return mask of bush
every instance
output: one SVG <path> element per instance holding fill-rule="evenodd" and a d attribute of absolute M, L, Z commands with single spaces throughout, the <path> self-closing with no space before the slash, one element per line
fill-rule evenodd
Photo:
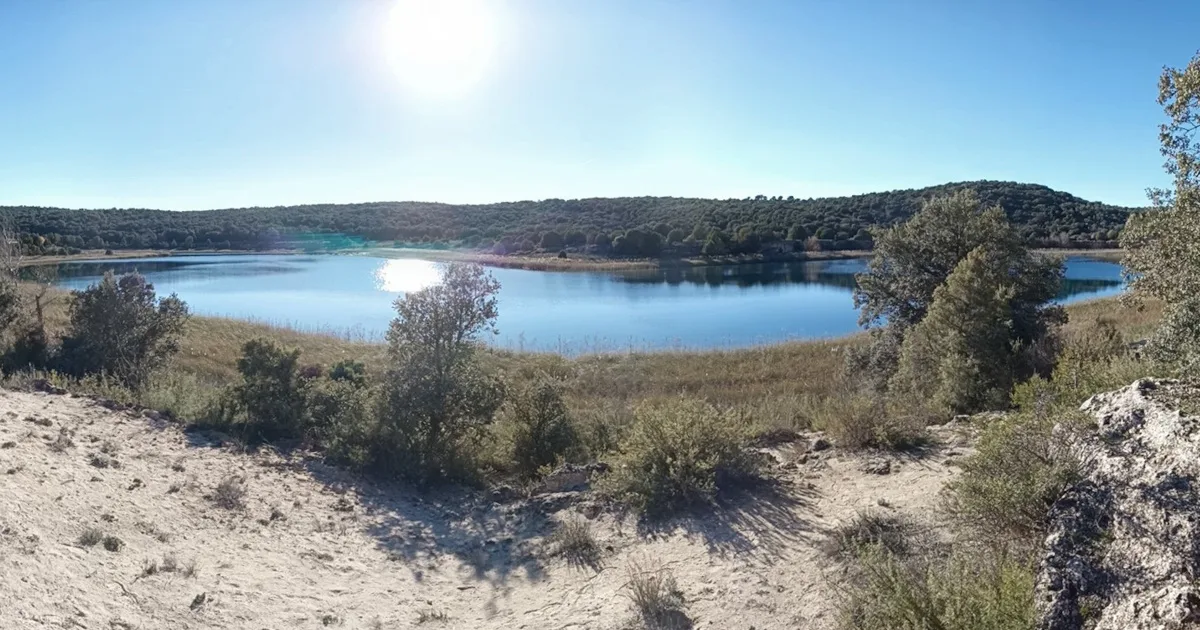
<path fill-rule="evenodd" d="M 866 511 L 858 514 L 850 521 L 836 528 L 831 537 L 833 555 L 854 559 L 877 548 L 898 557 L 907 555 L 913 548 L 909 538 L 911 527 L 904 519 L 885 513 Z"/>
<path fill-rule="evenodd" d="M 928 400 L 933 408 L 946 414 L 975 412 L 984 409 L 1002 408 L 1006 404 L 1015 378 L 1033 371 L 1019 364 L 1020 355 L 1014 352 L 1011 330 L 1012 315 L 1008 304 L 1016 293 L 1006 267 L 997 257 L 999 253 L 980 247 L 968 254 L 936 291 L 926 316 L 908 332 L 903 343 L 896 373 L 889 383 L 889 389 L 893 394 L 915 400 Z"/>
<path fill-rule="evenodd" d="M 324 449 L 326 457 L 332 461 L 356 468 L 369 464 L 370 443 L 375 421 L 372 406 L 373 391 L 361 383 L 346 379 L 317 379 L 306 384 L 303 391 L 308 437 Z"/>
<path fill-rule="evenodd" d="M 1166 170 L 1173 180 L 1174 188 L 1151 191 L 1152 208 L 1144 212 L 1131 213 L 1126 226 L 1119 236 L 1125 253 L 1124 263 L 1135 294 L 1161 299 L 1165 304 L 1163 321 L 1151 347 L 1157 351 L 1159 357 L 1184 371 L 1193 370 L 1200 361 L 1200 278 L 1200 146 L 1195 137 L 1197 125 L 1200 121 L 1200 52 L 1183 69 L 1165 68 L 1160 79 L 1158 100 L 1169 120 L 1160 129 L 1161 151 L 1166 158 Z"/>
<path fill-rule="evenodd" d="M 810 402 L 805 412 L 813 428 L 824 431 L 837 445 L 847 449 L 876 448 L 901 449 L 921 443 L 926 439 L 924 417 L 895 405 L 889 407 L 881 396 L 872 392 L 858 392 L 848 391 L 836 396 Z"/>
<path fill-rule="evenodd" d="M 744 419 L 722 411 L 702 401 L 683 399 L 671 403 L 659 404 L 644 403 L 636 409 L 634 422 L 622 443 L 614 470 L 603 480 L 609 492 L 626 501 L 644 513 L 663 517 L 673 511 L 713 501 L 719 493 L 738 487 L 741 483 L 759 478 L 760 462 L 745 449 L 748 437 L 748 424 Z"/>
<path fill-rule="evenodd" d="M 382 472 L 400 475 L 418 481 L 430 481 L 450 477 L 470 477 L 471 456 L 465 438 L 492 421 L 503 400 L 502 383 L 484 371 L 477 358 L 478 336 L 495 330 L 497 282 L 480 265 L 451 263 L 444 273 L 440 284 L 401 297 L 394 303 L 398 315 L 387 332 L 389 367 L 379 405 L 379 426 L 372 444 L 372 461 Z"/>
<path fill-rule="evenodd" d="M 140 387 L 153 371 L 178 351 L 180 338 L 189 314 L 186 304 L 173 295 L 158 299 L 152 285 L 136 272 L 118 277 L 109 272 L 96 284 L 84 290 L 73 292 L 69 313 L 70 321 L 67 333 L 63 340 L 59 363 L 63 371 L 78 376 L 89 374 L 107 374 L 132 387 Z"/>
<path fill-rule="evenodd" d="M 950 511 L 974 531 L 991 540 L 1008 541 L 1027 549 L 1039 544 L 1044 536 L 1049 508 L 1081 474 L 1081 464 L 1070 449 L 1070 431 L 1086 424 L 1080 417 L 1020 413 L 989 423 L 979 440 L 976 452 L 962 461 L 962 474 L 948 486 Z"/>
<path fill-rule="evenodd" d="M 535 381 L 511 401 L 509 417 L 514 425 L 512 459 L 519 474 L 527 478 L 535 477 L 543 467 L 553 464 L 578 444 L 576 433 L 563 400 L 559 385 L 544 377 Z"/>
<path fill-rule="evenodd" d="M 1028 630 L 1035 625 L 1036 613 L 1034 605 L 1034 569 L 1032 563 L 1020 557 L 977 550 L 972 553 L 957 552 L 930 560 L 919 558 L 902 558 L 876 545 L 861 554 L 856 564 L 857 574 L 844 601 L 842 627 L 851 630 L 875 630 L 885 628 L 892 630 Z"/>
<path fill-rule="evenodd" d="M 237 367 L 244 381 L 233 388 L 233 396 L 239 407 L 246 414 L 246 428 L 256 439 L 269 440 L 303 437 L 306 426 L 304 401 L 298 367 L 299 350 L 286 350 L 265 339 L 253 339 L 244 344 L 242 357 L 237 360 Z"/>

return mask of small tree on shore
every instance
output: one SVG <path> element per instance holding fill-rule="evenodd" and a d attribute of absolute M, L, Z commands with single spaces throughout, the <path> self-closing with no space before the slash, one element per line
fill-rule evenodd
<path fill-rule="evenodd" d="M 387 332 L 389 365 L 382 401 L 374 461 L 384 471 L 422 481 L 463 475 L 467 457 L 462 442 L 473 430 L 491 422 L 503 401 L 502 383 L 484 371 L 478 360 L 479 339 L 482 334 L 495 332 L 497 281 L 478 264 L 451 263 L 445 270 L 440 284 L 398 298 L 395 304 L 397 315 Z"/>
<path fill-rule="evenodd" d="M 940 370 L 969 369 L 978 362 L 986 391 L 1052 368 L 1054 330 L 1067 318 L 1062 307 L 1050 304 L 1061 284 L 1062 260 L 1030 253 L 999 207 L 983 208 L 976 194 L 970 190 L 928 200 L 920 211 L 907 223 L 878 233 L 875 255 L 866 273 L 859 276 L 854 302 L 861 308 L 860 323 L 874 329 L 871 344 L 851 356 L 851 371 L 881 390 L 895 383 L 907 392 L 921 392 L 920 398 L 940 390 L 943 406 L 961 410 L 972 408 L 993 396 L 967 392 L 951 395 L 945 388 L 952 384 L 938 375 Z M 940 291 L 942 303 L 937 318 L 924 325 Z M 1003 345 L 1005 360 L 997 362 L 992 354 Z M 960 276 L 953 287 L 942 288 L 956 272 Z M 893 379 L 900 364 L 905 364 L 905 376 Z M 918 338 L 909 340 L 909 333 L 922 324 Z M 974 261 L 960 268 L 974 252 Z"/>
<path fill-rule="evenodd" d="M 64 371 L 78 375 L 97 373 L 112 377 L 131 387 L 139 387 L 155 369 L 163 364 L 179 350 L 179 341 L 189 314 L 186 304 L 173 294 L 161 299 L 157 297 L 153 286 L 139 273 L 130 273 L 118 277 L 109 271 L 100 281 L 84 290 L 73 292 L 69 310 L 70 322 L 68 332 L 63 340 L 60 362 Z"/>

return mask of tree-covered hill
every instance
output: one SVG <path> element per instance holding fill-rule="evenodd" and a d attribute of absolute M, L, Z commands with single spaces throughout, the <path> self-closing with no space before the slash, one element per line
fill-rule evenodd
<path fill-rule="evenodd" d="M 555 199 L 474 205 L 409 202 L 396 202 L 186 211 L 131 209 L 76 210 L 34 207 L 0 207 L 0 217 L 19 234 L 28 253 L 57 253 L 72 249 L 264 249 L 314 240 L 333 246 L 368 241 L 430 243 L 518 251 L 535 247 L 549 250 L 598 243 L 619 253 L 654 254 L 663 242 L 686 239 L 703 243 L 716 230 L 735 252 L 740 242 L 744 251 L 775 239 L 869 240 L 866 230 L 873 226 L 894 224 L 911 216 L 926 197 L 973 187 L 986 204 L 1000 204 L 1026 237 L 1040 245 L 1090 245 L 1115 239 L 1131 209 L 1091 202 L 1040 185 L 990 181 L 980 181 L 834 198 L 803 199 L 761 196 L 728 200 L 663 197 L 596 198 L 572 200 Z M 658 244 L 642 247 L 648 234 Z"/>

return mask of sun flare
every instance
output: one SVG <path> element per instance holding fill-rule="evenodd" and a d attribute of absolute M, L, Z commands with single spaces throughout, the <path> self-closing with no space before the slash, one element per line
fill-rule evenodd
<path fill-rule="evenodd" d="M 495 61 L 499 26 L 495 3 L 487 0 L 397 0 L 391 11 L 386 25 L 385 38 L 389 60 L 401 83 L 412 92 L 429 97 L 456 97 L 468 92 L 484 78 Z"/>
<path fill-rule="evenodd" d="M 376 288 L 382 291 L 394 293 L 407 293 L 416 291 L 439 284 L 441 280 L 441 266 L 436 262 L 413 259 L 391 259 L 383 263 L 375 272 Z"/>

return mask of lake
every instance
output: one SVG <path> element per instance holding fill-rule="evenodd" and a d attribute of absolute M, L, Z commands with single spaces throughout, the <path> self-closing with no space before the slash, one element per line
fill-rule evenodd
<path fill-rule="evenodd" d="M 490 268 L 500 285 L 497 346 L 518 349 L 577 353 L 631 349 L 742 347 L 785 340 L 841 336 L 858 330 L 857 313 L 852 303 L 853 275 L 865 269 L 866 259 L 839 260 L 626 271 L 556 272 Z M 392 303 L 399 295 L 438 283 L 440 263 L 416 258 L 388 258 L 354 255 L 184 255 L 159 258 L 119 259 L 59 264 L 57 285 L 71 289 L 86 288 L 107 271 L 139 271 L 153 283 L 160 294 L 177 293 L 198 314 L 241 318 L 310 331 L 331 332 L 356 338 L 381 339 L 394 314 Z M 1060 300 L 1064 302 L 1115 294 L 1122 289 L 1121 268 L 1117 263 L 1070 257 Z"/>

